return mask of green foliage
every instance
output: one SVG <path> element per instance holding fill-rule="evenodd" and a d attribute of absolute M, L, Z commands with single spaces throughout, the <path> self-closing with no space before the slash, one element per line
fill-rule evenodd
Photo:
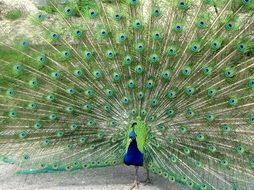
<path fill-rule="evenodd" d="M 9 20 L 12 20 L 13 21 L 21 18 L 23 15 L 22 11 L 18 9 L 13 9 L 15 10 L 11 10 L 6 13 L 5 13 L 4 17 Z"/>

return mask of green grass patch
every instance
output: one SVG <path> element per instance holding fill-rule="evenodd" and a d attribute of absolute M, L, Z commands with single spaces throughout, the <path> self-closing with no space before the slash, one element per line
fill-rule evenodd
<path fill-rule="evenodd" d="M 21 11 L 17 9 L 9 11 L 4 15 L 6 19 L 11 20 L 16 20 L 22 17 L 23 15 Z"/>

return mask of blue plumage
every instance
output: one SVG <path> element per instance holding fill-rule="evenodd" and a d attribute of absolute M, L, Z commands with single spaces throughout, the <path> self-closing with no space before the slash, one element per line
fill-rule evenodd
<path fill-rule="evenodd" d="M 129 138 L 133 139 L 137 136 L 136 135 L 135 131 L 131 131 L 129 135 Z"/>
<path fill-rule="evenodd" d="M 131 131 L 129 135 L 129 136 L 132 140 L 128 148 L 128 150 L 124 157 L 124 163 L 129 166 L 130 165 L 139 166 L 143 166 L 144 158 L 143 154 L 140 152 L 137 146 L 137 142 L 135 138 L 136 136 L 135 132 L 133 131 Z"/>

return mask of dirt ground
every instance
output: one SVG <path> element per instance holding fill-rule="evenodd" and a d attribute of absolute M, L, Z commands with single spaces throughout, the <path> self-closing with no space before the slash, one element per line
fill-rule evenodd
<path fill-rule="evenodd" d="M 134 179 L 134 175 L 135 171 L 134 167 L 121 166 L 106 168 L 88 169 L 79 171 L 58 173 L 56 174 L 52 174 L 22 175 L 15 175 L 15 168 L 12 166 L 0 165 L 0 190 L 82 190 L 129 190 Z M 172 183 L 158 176 L 151 174 L 151 178 L 154 184 L 146 186 L 142 184 L 140 185 L 139 190 L 187 190 L 184 187 L 176 183 Z M 145 170 L 142 167 L 139 172 L 140 180 L 144 180 L 146 176 Z"/>

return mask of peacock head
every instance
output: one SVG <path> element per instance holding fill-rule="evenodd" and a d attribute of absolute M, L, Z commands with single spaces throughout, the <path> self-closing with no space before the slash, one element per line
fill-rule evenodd
<path fill-rule="evenodd" d="M 137 122 L 134 122 L 131 127 L 132 131 L 134 131 L 135 127 L 137 124 Z"/>
<path fill-rule="evenodd" d="M 129 138 L 133 140 L 134 139 L 136 138 L 136 134 L 134 130 L 135 130 L 135 126 L 138 124 L 135 122 L 134 122 L 131 127 L 131 132 L 129 134 Z"/>

